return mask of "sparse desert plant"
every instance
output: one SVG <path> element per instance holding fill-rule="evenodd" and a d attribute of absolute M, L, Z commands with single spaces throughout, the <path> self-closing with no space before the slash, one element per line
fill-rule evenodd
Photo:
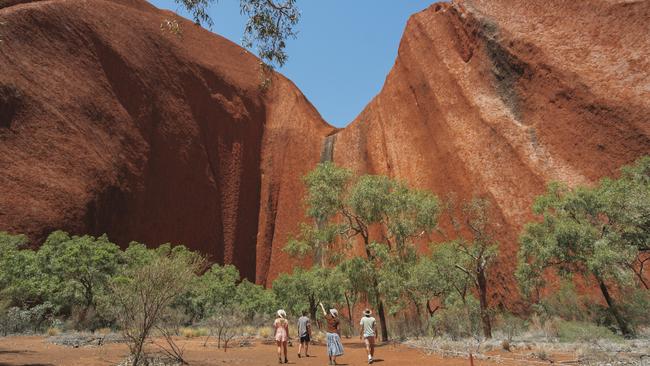
<path fill-rule="evenodd" d="M 161 31 L 166 32 L 168 32 L 176 36 L 181 37 L 183 32 L 181 24 L 175 19 L 171 19 L 167 18 L 161 22 L 160 27 Z"/>
<path fill-rule="evenodd" d="M 504 340 L 501 342 L 501 346 L 503 350 L 510 352 L 511 350 L 511 344 L 509 340 Z"/>
<path fill-rule="evenodd" d="M 235 310 L 228 308 L 218 308 L 210 318 L 205 321 L 205 325 L 209 330 L 209 335 L 205 338 L 204 346 L 206 346 L 210 337 L 214 337 L 217 338 L 217 347 L 219 348 L 223 347 L 224 352 L 226 352 L 230 341 L 234 338 L 242 333 L 243 325 L 243 318 L 242 314 Z"/>
<path fill-rule="evenodd" d="M 51 327 L 47 329 L 47 335 L 51 337 L 52 336 L 56 336 L 60 334 L 61 332 L 62 331 L 58 328 L 55 327 Z"/>
<path fill-rule="evenodd" d="M 541 349 L 532 353 L 533 357 L 543 361 L 549 361 L 550 359 L 550 355 L 543 349 Z"/>
<path fill-rule="evenodd" d="M 503 334 L 505 336 L 508 343 L 512 342 L 514 337 L 518 336 L 522 333 L 527 329 L 527 322 L 524 320 L 512 314 L 508 313 L 502 313 L 497 318 L 497 327 Z"/>
<path fill-rule="evenodd" d="M 127 340 L 132 357 L 131 362 L 132 366 L 138 366 L 144 358 L 144 344 L 151 335 L 152 330 L 159 325 L 171 303 L 178 297 L 188 291 L 188 287 L 195 275 L 203 269 L 205 265 L 204 258 L 183 248 L 175 248 L 167 247 L 158 250 L 154 256 L 144 264 L 128 269 L 125 274 L 115 278 L 111 284 L 112 294 L 115 304 L 113 309 L 118 323 L 124 336 Z M 160 330 L 166 338 L 171 334 L 161 327 Z"/>

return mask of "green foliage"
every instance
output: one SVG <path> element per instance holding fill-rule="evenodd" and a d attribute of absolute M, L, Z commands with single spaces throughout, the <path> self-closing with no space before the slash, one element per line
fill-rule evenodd
<path fill-rule="evenodd" d="M 248 320 L 253 319 L 254 315 L 262 314 L 271 315 L 279 307 L 273 291 L 266 289 L 262 286 L 252 283 L 247 280 L 243 280 L 237 287 L 235 301 L 238 305 L 239 310 Z"/>
<path fill-rule="evenodd" d="M 48 319 L 50 318 L 54 309 L 53 305 L 47 302 L 28 308 L 13 307 L 7 308 L 6 305 L 0 307 L 0 334 L 4 335 L 22 333 L 28 331 L 34 332 L 41 331 L 47 324 Z"/>
<path fill-rule="evenodd" d="M 214 25 L 213 21 L 208 13 L 209 8 L 213 0 L 174 0 L 192 15 L 192 19 L 194 20 L 196 24 L 200 24 L 204 23 L 210 28 Z"/>
<path fill-rule="evenodd" d="M 386 242 L 403 255 L 409 240 L 420 236 L 435 229 L 440 207 L 437 197 L 428 192 L 410 189 L 405 184 L 397 182 L 383 176 L 364 175 L 359 178 L 355 185 L 351 187 L 347 204 L 355 220 L 359 220 L 367 225 L 376 224 L 383 225 L 387 231 Z"/>
<path fill-rule="evenodd" d="M 49 291 L 52 301 L 59 306 L 63 306 L 67 304 L 82 304 L 87 307 L 96 306 L 96 295 L 104 293 L 111 277 L 117 273 L 121 259 L 121 252 L 118 246 L 110 242 L 106 235 L 95 238 L 91 236 L 71 236 L 61 231 L 56 231 L 49 235 L 47 239 L 38 252 L 38 260 L 39 266 L 46 276 L 51 278 Z"/>
<path fill-rule="evenodd" d="M 295 0 L 284 0 L 280 1 L 272 0 L 240 0 L 241 13 L 249 18 L 244 31 L 243 43 L 245 47 L 251 48 L 256 45 L 258 54 L 260 58 L 270 65 L 276 65 L 283 66 L 287 60 L 287 55 L 285 51 L 287 38 L 296 38 L 296 33 L 294 29 L 298 22 L 300 17 L 300 13 L 297 8 Z"/>
<path fill-rule="evenodd" d="M 558 290 L 541 299 L 537 304 L 533 304 L 533 309 L 542 319 L 547 320 L 556 317 L 569 321 L 585 321 L 589 320 L 586 306 L 585 304 L 589 301 L 575 291 L 575 287 L 571 281 L 563 280 Z"/>
<path fill-rule="evenodd" d="M 286 40 L 296 36 L 294 29 L 300 19 L 300 13 L 297 8 L 294 0 L 240 0 L 240 12 L 248 18 L 244 31 L 243 45 L 248 48 L 256 46 L 259 57 L 269 65 L 283 66 L 287 60 L 286 47 Z M 174 0 L 191 14 L 194 21 L 198 24 L 206 24 L 210 29 L 213 25 L 213 21 L 208 13 L 209 7 L 216 0 Z"/>
<path fill-rule="evenodd" d="M 306 202 L 308 207 L 307 214 L 318 222 L 330 219 L 333 216 L 338 213 L 342 206 L 346 191 L 352 179 L 352 174 L 349 170 L 338 167 L 331 162 L 326 162 L 320 164 L 306 175 L 303 180 L 308 192 Z"/>
<path fill-rule="evenodd" d="M 300 314 L 300 312 L 308 308 L 313 317 L 316 313 L 317 308 L 319 301 L 328 304 L 335 304 L 340 303 L 343 299 L 343 288 L 341 285 L 344 280 L 344 277 L 341 272 L 334 269 L 324 268 L 316 266 L 311 269 L 307 270 L 300 268 L 296 268 L 292 274 L 281 274 L 273 283 L 273 291 L 279 304 L 283 304 L 285 310 L 292 314 Z"/>
<path fill-rule="evenodd" d="M 8 306 L 16 306 L 22 308 L 27 308 L 45 301 L 47 297 L 47 284 L 51 281 L 41 272 L 37 258 L 37 253 L 30 249 L 24 247 L 27 242 L 27 237 L 23 235 L 12 235 L 4 232 L 0 232 L 0 297 L 8 302 Z"/>
<path fill-rule="evenodd" d="M 453 293 L 446 298 L 441 309 L 435 312 L 431 320 L 432 327 L 435 335 L 447 335 L 456 340 L 469 337 L 478 337 L 481 331 L 480 314 L 479 302 L 474 298 L 470 296 L 464 299 L 456 293 Z"/>
<path fill-rule="evenodd" d="M 618 305 L 621 312 L 625 318 L 633 328 L 637 329 L 650 326 L 650 305 L 650 293 L 647 289 L 631 288 L 626 288 L 622 290 L 621 300 Z M 610 319 L 608 323 L 612 325 L 616 319 Z"/>
<path fill-rule="evenodd" d="M 390 300 L 390 312 L 396 312 L 410 302 L 417 301 L 415 295 L 403 292 L 403 281 L 409 273 L 409 267 L 416 262 L 416 251 L 413 244 L 414 240 L 435 229 L 440 209 L 438 198 L 429 192 L 411 189 L 406 185 L 383 176 L 364 175 L 356 179 L 349 170 L 338 167 L 329 161 L 320 164 L 304 178 L 307 191 L 307 215 L 314 220 L 313 226 L 302 224 L 299 238 L 291 239 L 285 249 L 289 254 L 297 256 L 313 255 L 315 263 L 323 267 L 329 264 L 338 264 L 347 286 L 343 294 L 347 304 L 362 297 L 378 308 L 383 338 L 387 338 L 383 301 L 384 297 Z M 356 239 L 361 239 L 365 255 L 345 260 L 346 250 L 352 247 Z"/>
<path fill-rule="evenodd" d="M 633 286 L 636 279 L 647 287 L 639 262 L 641 253 L 649 250 L 648 245 L 650 234 L 650 156 L 638 160 L 635 165 L 622 168 L 622 176 L 617 180 L 603 179 L 597 187 L 578 187 L 571 189 L 559 183 L 550 184 L 547 193 L 537 198 L 533 207 L 535 213 L 542 216 L 542 221 L 527 224 L 520 238 L 519 261 L 516 276 L 525 293 L 530 294 L 534 289 L 544 286 L 544 277 L 541 273 L 547 268 L 551 268 L 561 275 L 568 277 L 581 273 L 586 279 L 595 278 L 613 316 L 624 334 L 629 335 L 631 331 L 617 308 L 608 288 L 613 285 L 620 287 Z"/>
<path fill-rule="evenodd" d="M 111 298 L 113 302 L 111 309 L 127 341 L 133 360 L 133 365 L 137 366 L 144 353 L 143 346 L 151 334 L 152 329 L 160 325 L 173 302 L 188 291 L 196 275 L 204 269 L 204 260 L 200 255 L 190 252 L 183 248 L 172 248 L 167 245 L 156 250 L 156 255 L 147 263 L 141 266 L 129 268 L 119 275 L 114 277 L 111 282 Z"/>
<path fill-rule="evenodd" d="M 447 202 L 447 213 L 458 238 L 432 247 L 432 269 L 439 279 L 432 281 L 431 285 L 438 285 L 435 291 L 441 296 L 456 295 L 465 300 L 471 287 L 479 297 L 480 311 L 484 336 L 490 339 L 492 335 L 491 312 L 487 298 L 489 270 L 498 255 L 498 244 L 495 239 L 494 221 L 490 201 L 482 198 L 474 198 L 457 207 L 452 199 Z"/>
<path fill-rule="evenodd" d="M 604 339 L 615 340 L 621 339 L 615 335 L 612 331 L 605 327 L 599 326 L 592 323 L 571 321 L 562 321 L 558 323 L 558 336 L 561 342 L 593 342 Z"/>
<path fill-rule="evenodd" d="M 519 317 L 509 313 L 502 313 L 497 316 L 496 322 L 497 328 L 503 333 L 506 338 L 508 342 L 512 342 L 515 337 L 520 335 L 526 330 L 528 326 L 527 321 Z"/>

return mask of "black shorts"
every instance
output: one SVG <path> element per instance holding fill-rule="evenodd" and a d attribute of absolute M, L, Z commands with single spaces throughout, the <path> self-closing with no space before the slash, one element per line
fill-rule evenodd
<path fill-rule="evenodd" d="M 307 335 L 301 336 L 300 339 L 300 343 L 309 343 L 310 341 L 310 337 L 307 333 Z"/>

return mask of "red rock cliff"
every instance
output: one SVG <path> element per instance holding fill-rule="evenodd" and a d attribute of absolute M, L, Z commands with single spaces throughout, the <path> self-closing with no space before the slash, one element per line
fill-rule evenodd
<path fill-rule="evenodd" d="M 603 176 L 616 174 L 618 167 L 650 152 L 650 43 L 649 2 L 566 1 L 535 2 L 466 0 L 450 4 L 436 4 L 409 19 L 395 64 L 387 78 L 383 89 L 349 127 L 337 134 L 333 160 L 358 171 L 389 175 L 444 196 L 453 191 L 462 198 L 480 195 L 489 197 L 496 203 L 500 224 L 501 264 L 497 266 L 493 300 L 498 302 L 509 301 L 515 290 L 512 275 L 516 261 L 517 236 L 524 222 L 531 219 L 530 207 L 535 196 L 542 193 L 549 181 L 560 180 L 574 184 L 591 182 Z"/>
<path fill-rule="evenodd" d="M 181 36 L 160 29 L 161 21 L 176 17 L 139 0 L 38 1 L 0 0 L 0 36 L 0 165 L 0 230 L 27 233 L 36 244 L 51 230 L 60 228 L 77 233 L 105 233 L 124 246 L 132 239 L 155 245 L 165 242 L 179 242 L 211 254 L 214 260 L 236 264 L 245 276 L 264 283 L 297 264 L 280 251 L 303 217 L 301 177 L 319 161 L 326 136 L 335 133 L 293 84 L 278 74 L 267 91 L 261 90 L 258 60 L 236 45 L 182 20 Z M 466 0 L 451 4 L 436 4 L 409 19 L 394 68 L 387 77 L 384 88 L 351 125 L 334 136 L 333 161 L 357 171 L 390 175 L 443 196 L 452 191 L 465 198 L 476 194 L 487 195 L 497 202 L 502 258 L 492 301 L 505 302 L 514 290 L 512 277 L 518 230 L 530 218 L 529 205 L 550 179 L 584 184 L 614 172 L 621 165 L 650 152 L 649 2 L 586 1 L 582 2 L 551 1 L 539 6 L 530 2 Z"/>
<path fill-rule="evenodd" d="M 276 74 L 269 90 L 262 91 L 258 60 L 237 45 L 182 20 L 182 35 L 159 29 L 164 19 L 177 19 L 172 13 L 161 11 L 142 1 L 115 0 L 9 2 L 0 11 L 2 42 L 0 54 L 0 230 L 28 234 L 35 244 L 56 228 L 78 233 L 105 233 L 123 246 L 134 239 L 154 246 L 166 242 L 182 243 L 210 254 L 214 260 L 236 264 L 246 277 L 265 281 L 273 245 L 303 217 L 299 208 L 302 186 L 299 178 L 318 162 L 323 136 L 332 130 L 290 81 Z"/>

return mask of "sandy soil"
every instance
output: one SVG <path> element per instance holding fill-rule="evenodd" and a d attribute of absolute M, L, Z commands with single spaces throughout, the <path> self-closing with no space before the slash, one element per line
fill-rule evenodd
<path fill-rule="evenodd" d="M 13 337 L 0 338 L 0 366 L 67 366 L 86 365 L 91 366 L 114 365 L 120 362 L 127 354 L 127 347 L 123 344 L 110 344 L 100 347 L 87 347 L 73 348 L 50 344 L 45 336 L 18 336 Z M 232 348 L 225 353 L 221 350 L 216 349 L 216 344 L 210 343 L 204 348 L 202 339 L 179 339 L 185 350 L 185 355 L 191 366 L 238 365 L 255 366 L 278 365 L 274 346 L 255 342 L 252 346 Z M 428 355 L 421 351 L 403 346 L 389 345 L 378 346 L 376 354 L 376 363 L 380 366 L 398 365 L 403 366 L 422 366 L 426 365 L 447 366 L 469 366 L 469 360 L 463 359 L 444 358 L 436 355 Z M 321 345 L 314 345 L 309 349 L 312 357 L 297 359 L 297 346 L 289 348 L 289 364 L 310 366 L 327 365 L 326 348 Z M 358 340 L 344 340 L 345 355 L 338 360 L 339 364 L 353 366 L 366 364 L 365 348 Z M 475 360 L 474 366 L 502 365 L 511 366 L 526 364 L 521 361 L 503 361 L 499 362 Z"/>

